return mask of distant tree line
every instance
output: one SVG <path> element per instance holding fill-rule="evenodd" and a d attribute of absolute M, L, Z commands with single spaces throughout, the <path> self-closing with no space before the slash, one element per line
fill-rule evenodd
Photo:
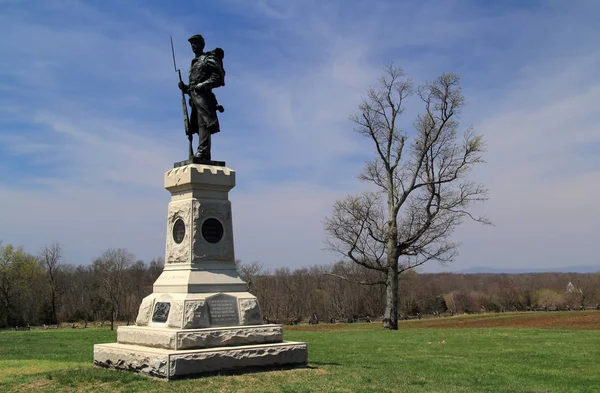
<path fill-rule="evenodd" d="M 521 311 L 544 311 L 590 309 L 600 309 L 600 274 L 556 273 L 500 274 L 418 273 L 412 270 L 403 273 L 399 279 L 399 318 L 403 319 L 431 315 L 438 316 L 444 314 Z M 339 279 L 341 275 L 359 280 L 377 281 L 377 277 L 367 277 L 376 274 L 373 270 L 363 269 L 351 262 L 339 262 L 330 266 L 320 266 L 291 270 L 287 268 L 267 270 L 257 263 L 241 265 L 240 270 L 245 280 L 250 283 L 251 292 L 259 298 L 265 318 L 282 323 L 293 323 L 297 321 L 307 321 L 316 315 L 322 322 L 381 319 L 385 313 L 385 285 L 362 285 L 352 281 Z"/>
<path fill-rule="evenodd" d="M 44 247 L 35 255 L 27 252 L 21 247 L 0 244 L 0 328 L 20 326 L 52 325 L 63 322 L 120 321 L 134 323 L 142 299 L 152 292 L 152 285 L 162 271 L 165 262 L 160 257 L 147 262 L 136 260 L 135 256 L 125 249 L 108 249 L 89 265 L 73 265 L 64 263 L 60 244 L 54 243 Z M 600 274 L 549 273 L 521 274 L 458 274 L 448 273 L 424 274 L 408 271 L 400 276 L 399 318 L 441 314 L 597 308 L 600 301 Z M 339 262 L 329 266 L 316 266 L 298 269 L 280 268 L 272 270 L 266 269 L 258 262 L 238 264 L 240 273 L 249 286 L 250 291 L 259 298 L 265 320 L 280 323 L 319 322 L 368 320 L 382 317 L 385 309 L 385 285 L 361 285 L 351 281 L 339 279 L 340 275 L 376 282 L 378 272 L 362 268 L 351 262 Z"/>
<path fill-rule="evenodd" d="M 10 244 L 0 246 L 0 328 L 33 325 L 53 325 L 60 322 L 89 321 L 110 321 L 121 320 L 130 322 L 135 320 L 138 308 L 143 298 L 152 292 L 152 285 L 162 271 L 164 263 L 162 258 L 156 258 L 148 263 L 135 259 L 134 255 L 124 249 L 108 249 L 90 265 L 71 265 L 63 262 L 62 247 L 58 242 L 42 248 L 38 254 L 34 255 Z"/>

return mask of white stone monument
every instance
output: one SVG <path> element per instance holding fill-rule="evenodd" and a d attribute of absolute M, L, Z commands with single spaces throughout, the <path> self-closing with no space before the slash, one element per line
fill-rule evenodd
<path fill-rule="evenodd" d="M 235 171 L 222 165 L 189 164 L 177 167 L 165 173 L 165 187 L 172 195 L 168 210 L 165 264 L 164 270 L 153 286 L 153 293 L 142 300 L 135 326 L 120 326 L 117 331 L 117 343 L 94 345 L 94 365 L 129 370 L 155 377 L 169 379 L 189 375 L 239 369 L 249 367 L 274 367 L 290 365 L 305 365 L 307 361 L 307 343 L 283 341 L 283 329 L 281 325 L 263 324 L 261 311 L 257 298 L 248 292 L 247 285 L 240 277 L 235 266 L 231 205 L 227 194 L 235 185 Z"/>

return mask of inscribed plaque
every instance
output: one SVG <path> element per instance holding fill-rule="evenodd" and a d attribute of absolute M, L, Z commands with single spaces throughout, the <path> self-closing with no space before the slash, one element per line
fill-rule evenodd
<path fill-rule="evenodd" d="M 240 324 L 239 320 L 238 303 L 236 297 L 224 294 L 218 294 L 206 299 L 211 326 L 232 326 Z"/>
<path fill-rule="evenodd" d="M 163 323 L 167 321 L 170 309 L 170 303 L 168 302 L 157 302 L 155 305 L 153 314 L 152 318 L 152 322 Z"/>

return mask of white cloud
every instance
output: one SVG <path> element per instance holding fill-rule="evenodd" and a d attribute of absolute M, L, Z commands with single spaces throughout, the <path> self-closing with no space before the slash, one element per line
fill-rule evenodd
<path fill-rule="evenodd" d="M 234 227 L 236 246 L 236 256 L 247 262 L 259 260 L 267 267 L 272 268 L 284 266 L 309 266 L 333 260 L 338 257 L 323 251 L 325 235 L 321 221 L 329 212 L 338 193 L 326 187 L 317 186 L 313 184 L 289 183 L 281 186 L 273 185 L 265 185 L 247 193 L 239 193 L 234 189 L 231 196 L 234 219 Z M 237 172 L 238 178 L 244 176 L 244 172 Z"/>
<path fill-rule="evenodd" d="M 600 163 L 595 155 L 584 152 L 590 146 L 600 147 L 599 121 L 594 118 L 596 103 L 600 98 L 600 81 L 594 75 L 593 62 L 586 61 L 581 63 L 567 63 L 558 71 L 544 72 L 540 70 L 537 75 L 529 75 L 516 83 L 499 101 L 491 104 L 497 109 L 497 116 L 481 119 L 474 128 L 485 134 L 489 146 L 488 163 L 476 171 L 475 176 L 490 188 L 492 199 L 476 209 L 489 215 L 496 224 L 494 228 L 481 228 L 474 224 L 466 223 L 456 234 L 463 244 L 455 269 L 481 265 L 512 268 L 535 267 L 555 267 L 599 263 L 594 251 L 595 236 L 600 230 L 600 215 L 595 197 L 600 190 Z M 572 84 L 566 82 L 587 75 L 584 83 Z"/>
<path fill-rule="evenodd" d="M 261 24 L 210 32 L 226 50 L 227 86 L 216 93 L 227 110 L 221 117 L 223 131 L 214 137 L 214 158 L 223 158 L 238 174 L 238 187 L 232 191 L 237 258 L 261 261 L 270 267 L 329 263 L 338 257 L 322 250 L 325 236 L 321 222 L 334 200 L 365 186 L 354 180 L 370 150 L 368 143 L 352 133 L 348 115 L 354 112 L 367 86 L 376 83 L 383 65 L 391 60 L 404 67 L 417 83 L 445 71 L 461 72 L 469 105 L 463 113 L 463 123 L 484 134 L 489 146 L 488 163 L 473 173 L 491 189 L 492 200 L 477 207 L 498 225 L 487 229 L 467 222 L 455 235 L 463 244 L 455 269 L 476 265 L 501 266 L 558 266 L 571 256 L 593 264 L 597 213 L 598 160 L 580 150 L 599 141 L 598 122 L 593 115 L 600 95 L 595 48 L 599 32 L 580 26 L 589 35 L 576 40 L 578 26 L 560 27 L 571 14 L 561 15 L 554 6 L 485 13 L 466 8 L 461 2 L 427 3 L 414 7 L 409 3 L 379 2 L 375 5 L 357 2 L 353 8 L 341 2 L 246 2 L 229 0 L 222 10 Z M 126 247 L 145 260 L 163 254 L 168 192 L 162 188 L 162 174 L 187 153 L 181 128 L 179 102 L 167 39 L 173 33 L 180 66 L 184 72 L 190 55 L 184 38 L 197 30 L 187 15 L 123 6 L 118 14 L 73 1 L 54 4 L 80 22 L 57 24 L 60 19 L 21 9 L 0 18 L 13 38 L 0 38 L 0 50 L 12 56 L 0 63 L 0 114 L 0 149 L 15 157 L 14 178 L 0 176 L 0 240 L 22 244 L 32 252 L 55 239 L 63 243 L 71 262 L 87 262 L 108 247 Z M 410 126 L 419 103 L 415 99 L 403 122 Z M 34 169 L 23 169 L 16 160 L 34 163 Z M 544 34 L 548 26 L 558 27 Z"/>

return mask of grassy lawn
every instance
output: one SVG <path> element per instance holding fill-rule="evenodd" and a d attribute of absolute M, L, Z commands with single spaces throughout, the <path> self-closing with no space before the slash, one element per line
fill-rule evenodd
<path fill-rule="evenodd" d="M 149 379 L 131 373 L 94 368 L 92 364 L 93 343 L 116 342 L 116 334 L 105 328 L 71 329 L 46 331 L 0 332 L 0 392 L 85 392 L 92 391 L 115 392 L 413 392 L 600 392 L 600 330 L 572 330 L 523 328 L 457 328 L 427 327 L 427 320 L 404 323 L 399 331 L 383 331 L 378 324 L 351 324 L 285 327 L 285 339 L 309 342 L 309 368 L 220 376 L 212 376 L 166 382 Z M 446 318 L 449 327 L 455 326 L 460 317 Z M 511 322 L 510 316 L 497 316 Z"/>

